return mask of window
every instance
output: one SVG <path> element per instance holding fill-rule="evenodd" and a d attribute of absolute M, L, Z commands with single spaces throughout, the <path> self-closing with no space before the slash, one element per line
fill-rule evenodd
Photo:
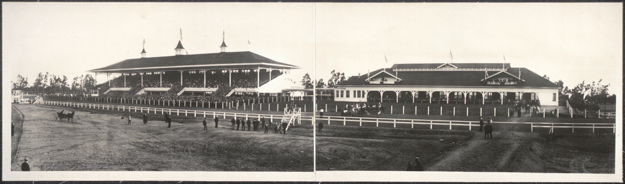
<path fill-rule="evenodd" d="M 350 96 L 350 90 L 346 90 L 346 98 L 349 98 Z"/>
<path fill-rule="evenodd" d="M 558 94 L 554 93 L 553 94 L 553 100 L 555 103 L 556 99 L 556 95 Z"/>
<path fill-rule="evenodd" d="M 338 97 L 339 97 L 339 95 L 338 91 L 335 90 L 334 93 L 335 91 L 335 96 Z"/>

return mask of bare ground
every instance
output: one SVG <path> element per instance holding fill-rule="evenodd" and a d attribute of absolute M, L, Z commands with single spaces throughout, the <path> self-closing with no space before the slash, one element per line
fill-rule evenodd
<path fill-rule="evenodd" d="M 12 164 L 12 170 L 19 170 L 18 164 L 27 156 L 32 170 L 59 171 L 68 171 L 77 170 L 81 171 L 98 170 L 117 171 L 121 170 L 174 171 L 180 170 L 189 171 L 313 171 L 313 141 L 311 126 L 300 126 L 290 129 L 285 136 L 281 134 L 230 130 L 230 123 L 222 120 L 218 128 L 214 128 L 214 122 L 209 120 L 208 131 L 203 131 L 202 118 L 173 117 L 172 127 L 168 128 L 161 115 L 150 115 L 148 124 L 143 124 L 140 113 L 133 113 L 132 125 L 127 125 L 127 119 L 121 119 L 120 112 L 88 109 L 75 109 L 76 113 L 74 123 L 54 120 L 54 113 L 64 109 L 66 113 L 73 108 L 39 105 L 16 105 L 25 115 L 24 127 L 16 162 Z"/>

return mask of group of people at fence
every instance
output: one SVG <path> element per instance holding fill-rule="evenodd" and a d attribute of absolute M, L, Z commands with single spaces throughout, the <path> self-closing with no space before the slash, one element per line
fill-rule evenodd
<path fill-rule="evenodd" d="M 260 119 L 256 118 L 246 118 L 248 119 L 232 117 L 231 122 L 231 130 L 237 130 L 246 131 L 246 125 L 247 127 L 247 131 L 260 131 L 261 125 L 264 130 L 264 133 L 267 134 L 272 127 L 276 133 L 286 134 L 286 129 L 288 125 L 288 122 L 283 121 L 279 123 L 277 121 L 274 125 L 271 121 L 266 120 L 264 116 Z M 170 115 L 166 112 L 164 112 L 164 121 L 168 124 L 168 128 L 171 128 L 171 124 L 172 120 Z M 130 114 L 125 115 L 129 126 L 132 122 L 132 115 Z M 219 128 L 219 119 L 216 115 L 214 119 L 215 128 Z M 143 123 L 146 124 L 148 123 L 148 117 L 146 113 L 143 113 Z M 207 118 L 205 117 L 202 122 L 205 132 L 207 129 Z M 120 119 L 124 119 L 123 115 Z"/>
<path fill-rule="evenodd" d="M 383 107 L 381 102 L 376 105 L 377 104 L 369 104 L 363 103 L 362 105 L 358 104 L 350 105 L 346 105 L 345 109 L 340 110 L 338 109 L 336 110 L 340 112 L 342 116 L 356 116 L 369 115 L 372 113 L 380 114 L 384 113 L 385 108 Z"/>
<path fill-rule="evenodd" d="M 288 122 L 283 121 L 274 123 L 265 119 L 264 115 L 260 120 L 257 118 L 237 118 L 233 117 L 231 120 L 231 126 L 232 124 L 231 130 L 237 130 L 246 131 L 246 123 L 247 125 L 247 131 L 259 131 L 261 127 L 261 125 L 264 130 L 264 134 L 267 134 L 272 127 L 273 127 L 275 133 L 286 134 L 286 129 L 288 125 Z"/>

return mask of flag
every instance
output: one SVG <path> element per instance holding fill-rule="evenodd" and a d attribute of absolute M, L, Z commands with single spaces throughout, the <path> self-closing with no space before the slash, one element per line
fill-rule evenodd
<path fill-rule="evenodd" d="M 387 64 L 388 62 L 386 55 L 385 54 L 385 60 Z"/>
<path fill-rule="evenodd" d="M 180 40 L 182 40 L 182 31 L 180 27 Z"/>
<path fill-rule="evenodd" d="M 451 60 L 453 61 L 453 56 L 451 50 L 450 51 Z"/>

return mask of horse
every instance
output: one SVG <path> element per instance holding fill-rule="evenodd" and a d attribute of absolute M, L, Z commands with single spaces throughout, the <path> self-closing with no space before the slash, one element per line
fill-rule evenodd
<path fill-rule="evenodd" d="M 56 116 L 55 117 L 55 121 L 57 119 L 62 120 L 67 117 L 65 115 L 63 112 L 65 111 L 63 110 L 60 112 L 55 113 L 58 115 Z"/>
<path fill-rule="evenodd" d="M 73 122 L 73 118 L 75 114 L 75 113 L 73 110 L 72 113 L 69 113 L 65 114 L 65 118 L 66 116 L 68 123 L 70 120 L 71 118 L 71 122 Z"/>

